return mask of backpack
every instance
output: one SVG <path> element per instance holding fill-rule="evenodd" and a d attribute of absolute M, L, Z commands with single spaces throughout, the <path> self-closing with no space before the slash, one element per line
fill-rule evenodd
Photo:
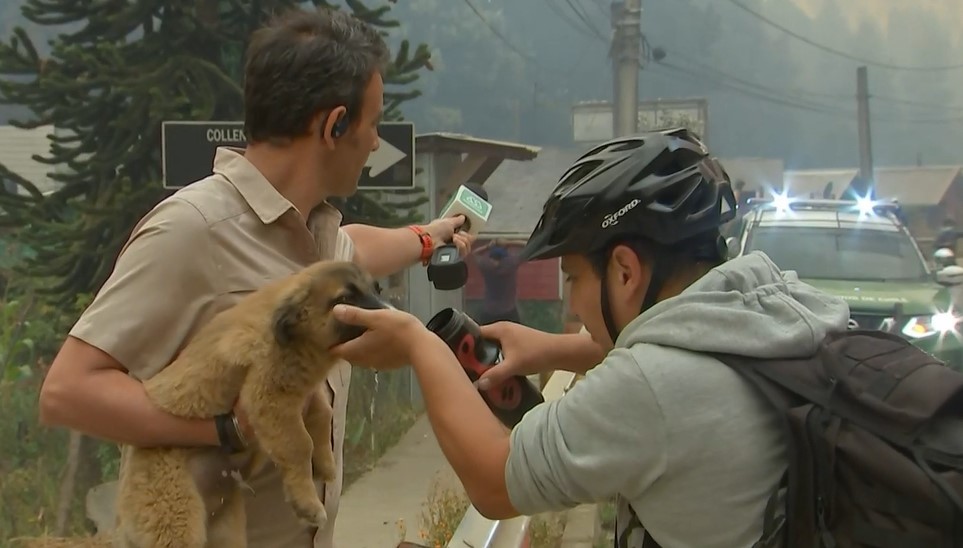
<path fill-rule="evenodd" d="M 768 360 L 729 355 L 713 355 L 751 381 L 782 417 L 788 444 L 788 467 L 780 485 L 774 490 L 765 510 L 763 535 L 753 548 L 863 548 L 963 548 L 963 375 L 895 334 L 859 329 L 827 335 L 816 354 L 804 359 Z M 646 533 L 644 548 L 659 546 Z"/>

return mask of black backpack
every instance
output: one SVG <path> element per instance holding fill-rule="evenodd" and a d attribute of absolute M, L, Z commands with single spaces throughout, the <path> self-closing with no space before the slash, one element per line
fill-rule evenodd
<path fill-rule="evenodd" d="M 758 360 L 728 355 L 714 356 L 749 379 L 783 417 L 790 459 L 783 481 L 771 497 L 765 513 L 764 533 L 754 548 L 850 548 L 963 548 L 963 375 L 896 335 L 879 331 L 853 330 L 828 335 L 814 357 L 790 360 Z M 646 535 L 645 547 L 657 545 Z"/>

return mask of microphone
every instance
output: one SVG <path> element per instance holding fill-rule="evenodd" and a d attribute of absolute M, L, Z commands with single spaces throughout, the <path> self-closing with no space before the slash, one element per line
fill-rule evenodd
<path fill-rule="evenodd" d="M 461 215 L 465 216 L 465 222 L 458 230 L 477 236 L 486 225 L 492 210 L 487 193 L 478 185 L 461 185 L 441 211 L 441 218 Z M 455 245 L 448 243 L 436 248 L 427 268 L 428 279 L 437 290 L 455 290 L 464 286 L 468 277 L 468 268 Z"/>
<path fill-rule="evenodd" d="M 459 215 L 465 216 L 465 223 L 458 229 L 477 237 L 481 231 L 487 224 L 492 211 L 492 207 L 488 200 L 487 192 L 481 186 L 470 184 L 460 186 L 443 208 L 440 216 L 443 218 Z"/>

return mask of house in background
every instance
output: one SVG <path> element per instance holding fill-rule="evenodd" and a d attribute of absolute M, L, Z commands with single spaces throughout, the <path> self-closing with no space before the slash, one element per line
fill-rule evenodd
<path fill-rule="evenodd" d="M 945 166 L 891 166 L 875 168 L 876 178 L 876 198 L 880 200 L 897 200 L 901 205 L 910 230 L 917 239 L 924 243 L 932 239 L 938 231 L 943 220 L 948 217 L 955 219 L 958 225 L 963 225 L 963 166 L 949 165 Z M 785 187 L 792 196 L 807 197 L 811 194 L 821 197 L 824 189 L 831 181 L 834 195 L 838 198 L 848 188 L 858 172 L 857 168 L 842 169 L 787 171 L 784 178 Z"/>

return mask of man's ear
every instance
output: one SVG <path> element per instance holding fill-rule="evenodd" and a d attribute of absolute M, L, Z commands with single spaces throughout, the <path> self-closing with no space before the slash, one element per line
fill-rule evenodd
<path fill-rule="evenodd" d="M 299 288 L 282 298 L 280 305 L 276 308 L 272 319 L 273 331 L 274 336 L 278 344 L 283 346 L 289 344 L 294 338 L 296 325 L 302 320 L 304 312 L 304 305 L 308 297 L 308 293 L 305 289 Z"/>
<path fill-rule="evenodd" d="M 631 286 L 629 289 L 634 291 L 640 287 L 647 285 L 649 274 L 647 266 L 642 264 L 641 260 L 633 250 L 627 246 L 621 245 L 617 245 L 613 250 L 610 257 L 610 269 L 617 273 L 619 283 Z"/>
<path fill-rule="evenodd" d="M 347 111 L 344 106 L 338 106 L 328 111 L 319 113 L 319 118 L 318 122 L 320 138 L 328 148 L 334 148 L 335 140 L 345 132 L 347 119 L 346 120 Z"/>

